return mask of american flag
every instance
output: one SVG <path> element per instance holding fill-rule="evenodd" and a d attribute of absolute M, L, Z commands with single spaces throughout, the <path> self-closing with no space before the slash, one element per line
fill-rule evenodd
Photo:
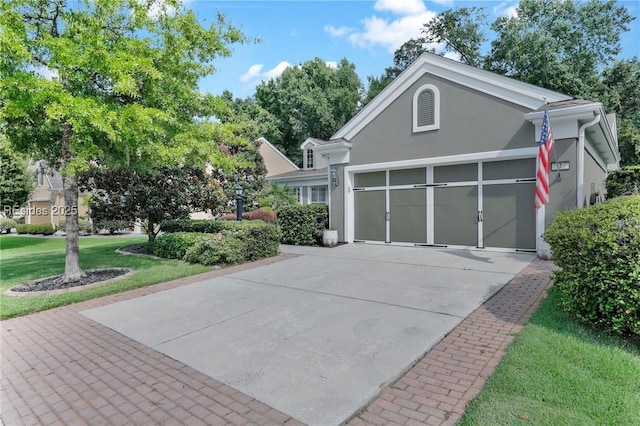
<path fill-rule="evenodd" d="M 539 164 L 537 172 L 535 199 L 535 208 L 537 209 L 549 202 L 549 185 L 550 163 L 550 155 L 554 147 L 554 141 L 549 122 L 548 111 L 546 108 L 543 117 L 539 150 Z"/>

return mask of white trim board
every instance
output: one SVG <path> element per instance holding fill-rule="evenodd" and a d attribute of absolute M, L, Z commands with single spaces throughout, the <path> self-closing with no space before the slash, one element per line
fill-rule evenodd
<path fill-rule="evenodd" d="M 374 163 L 350 166 L 345 167 L 345 172 L 351 172 L 374 171 L 379 170 L 412 168 L 431 165 L 447 165 L 467 163 L 482 161 L 517 159 L 536 157 L 538 152 L 539 147 L 531 147 L 529 148 L 522 148 L 510 150 L 491 151 L 485 152 L 436 157 L 378 163 Z"/>

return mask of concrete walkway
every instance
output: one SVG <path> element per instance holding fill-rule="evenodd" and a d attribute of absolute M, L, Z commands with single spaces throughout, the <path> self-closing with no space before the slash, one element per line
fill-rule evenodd
<path fill-rule="evenodd" d="M 256 265 L 276 268 L 294 260 L 295 254 L 285 254 L 280 257 L 120 294 L 2 322 L 2 418 L 6 424 L 197 424 L 300 424 L 298 420 L 266 404 L 262 400 L 238 391 L 240 379 L 231 387 L 191 367 L 89 319 L 79 312 L 93 309 L 94 314 L 106 309 L 115 302 L 126 300 L 137 303 L 146 298 L 134 299 L 144 295 L 158 296 L 161 290 L 196 288 L 182 286 L 217 277 L 239 280 L 253 279 L 256 287 L 265 275 L 253 276 Z M 398 370 L 393 377 L 400 377 L 359 413 L 350 413 L 352 424 L 434 424 L 453 423 L 463 411 L 465 403 L 472 398 L 498 363 L 507 344 L 533 309 L 549 282 L 551 263 L 535 260 L 486 303 L 461 322 L 442 341 L 438 336 L 431 351 L 403 375 Z M 410 249 L 414 260 L 403 264 L 410 269 L 425 263 L 424 249 Z M 463 265 L 472 257 L 487 258 L 477 252 L 458 252 L 444 257 L 458 257 L 457 263 Z M 296 270 L 288 267 L 291 283 L 279 289 L 280 293 L 301 290 L 295 287 Z M 376 263 L 389 259 L 391 247 L 380 247 L 383 259 L 376 259 L 377 247 L 372 258 L 359 260 Z M 484 262 L 485 270 L 474 274 L 498 274 L 495 264 Z M 156 340 L 155 346 L 166 343 L 165 335 L 143 337 Z M 323 251 L 323 256 L 328 258 L 344 251 L 333 249 Z M 334 295 L 341 290 L 333 288 L 330 297 L 353 298 L 350 294 Z M 377 303 L 374 291 L 372 299 L 361 303 Z M 422 315 L 427 315 L 418 307 L 410 307 Z M 177 335 L 184 336 L 184 330 L 172 330 Z M 304 291 L 319 291 L 317 286 Z M 350 258 L 349 263 L 357 263 L 358 259 Z M 460 315 L 468 315 L 461 306 Z"/>

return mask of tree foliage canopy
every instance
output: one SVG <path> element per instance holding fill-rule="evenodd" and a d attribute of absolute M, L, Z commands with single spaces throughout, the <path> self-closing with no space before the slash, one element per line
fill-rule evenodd
<path fill-rule="evenodd" d="M 344 59 L 334 69 L 322 60 L 317 58 L 299 65 L 287 68 L 279 77 L 260 84 L 256 90 L 255 99 L 258 106 L 275 117 L 280 134 L 269 134 L 268 139 L 296 163 L 302 164 L 302 156 L 299 146 L 308 137 L 327 139 L 356 113 L 360 99 L 361 82 L 355 71 L 355 65 Z"/>
<path fill-rule="evenodd" d="M 209 27 L 203 27 L 193 12 L 183 8 L 178 0 L 80 0 L 72 2 L 65 0 L 4 0 L 0 5 L 0 125 L 10 141 L 19 151 L 45 161 L 62 172 L 66 207 L 71 211 L 78 204 L 77 175 L 93 161 L 103 165 L 145 169 L 161 163 L 185 163 L 228 162 L 228 157 L 220 154 L 216 144 L 209 143 L 212 125 L 205 118 L 220 115 L 227 106 L 223 100 L 198 92 L 198 81 L 216 70 L 212 62 L 218 57 L 231 55 L 230 45 L 246 40 L 221 14 Z M 77 232 L 77 213 L 66 216 L 67 250 L 64 280 L 78 280 L 83 274 L 79 266 Z"/>
<path fill-rule="evenodd" d="M 12 218 L 14 208 L 23 206 L 28 200 L 33 188 L 32 178 L 27 170 L 27 160 L 16 153 L 8 146 L 2 135 L 0 135 L 0 212 Z"/>

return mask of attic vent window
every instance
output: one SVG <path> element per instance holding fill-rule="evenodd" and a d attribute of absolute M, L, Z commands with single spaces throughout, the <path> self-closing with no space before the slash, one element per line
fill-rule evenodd
<path fill-rule="evenodd" d="M 314 167 L 314 153 L 312 149 L 307 149 L 306 152 L 306 168 L 309 169 L 313 169 Z"/>
<path fill-rule="evenodd" d="M 414 93 L 413 102 L 413 132 L 421 132 L 439 129 L 440 101 L 439 91 L 435 85 L 427 84 L 422 86 Z"/>

